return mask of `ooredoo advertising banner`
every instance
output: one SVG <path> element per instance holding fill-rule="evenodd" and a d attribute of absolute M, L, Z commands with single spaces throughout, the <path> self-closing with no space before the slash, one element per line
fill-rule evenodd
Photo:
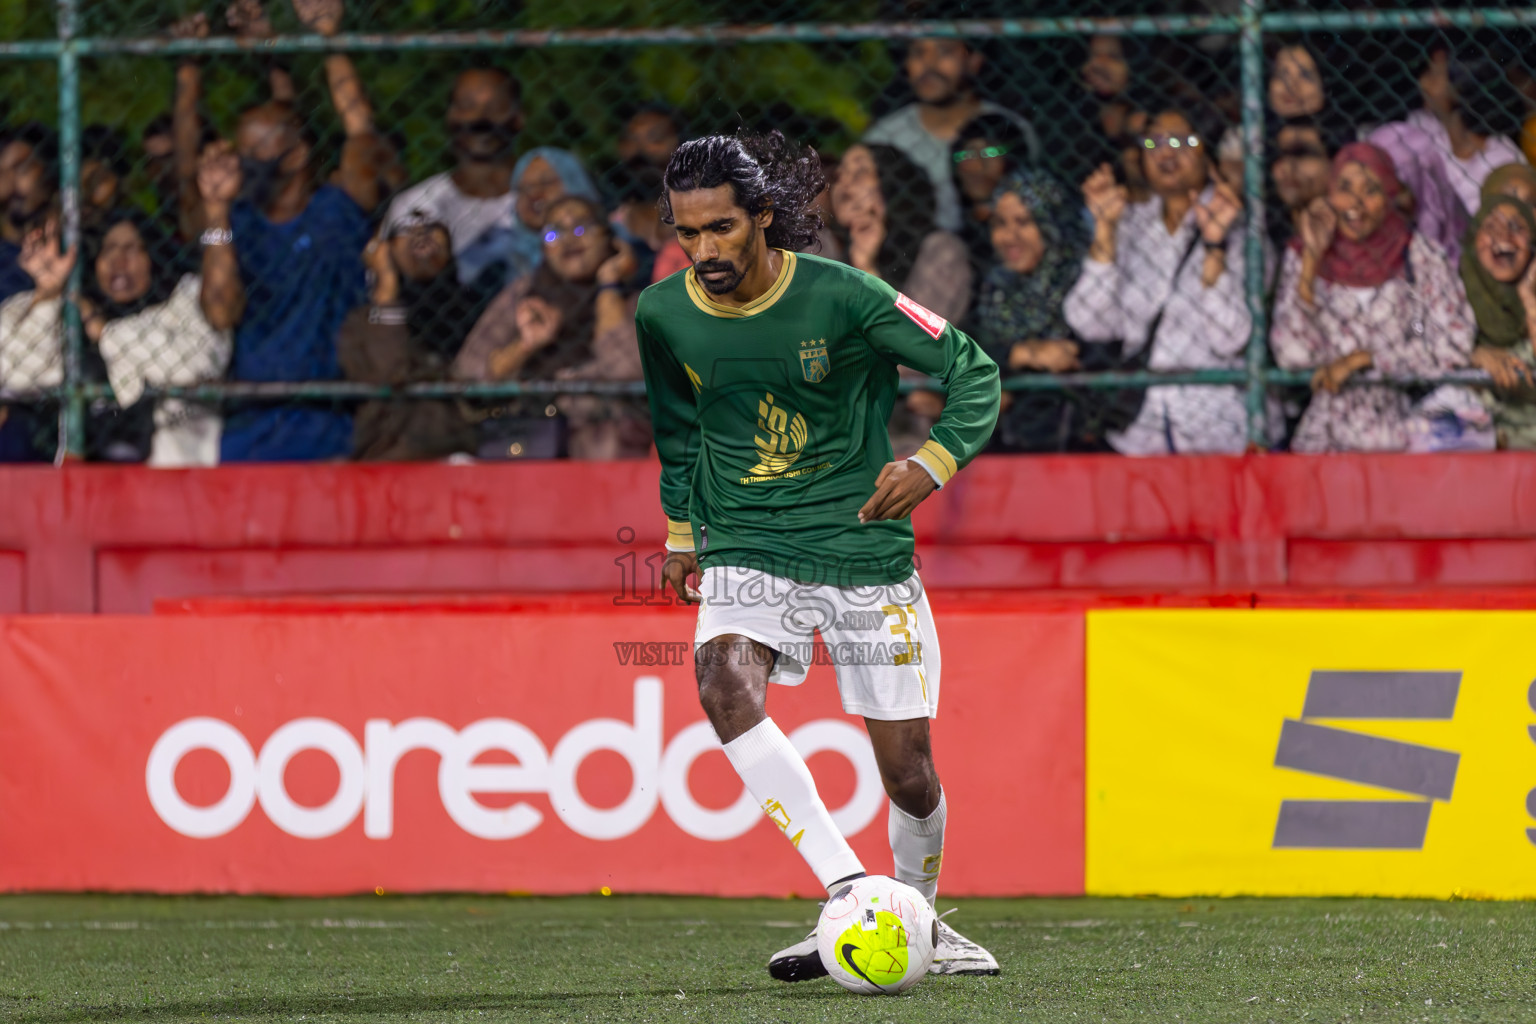
<path fill-rule="evenodd" d="M 1190 611 L 1090 611 L 1087 644 L 1087 889 L 1095 894 L 1362 895 L 1530 899 L 1536 893 L 1536 613 L 1477 611 Z"/>
<path fill-rule="evenodd" d="M 740 786 L 697 703 L 692 661 L 692 611 L 618 608 L 601 611 L 528 611 L 515 614 L 259 615 L 216 617 L 31 617 L 0 620 L 0 889 L 218 891 L 312 894 L 364 891 L 660 892 L 747 895 L 814 894 L 817 884 L 800 858 Z M 951 894 L 1079 893 L 1082 889 L 1082 616 L 990 610 L 948 611 L 934 599 L 946 674 L 934 745 L 950 808 L 943 888 Z M 890 871 L 886 798 L 861 721 L 841 711 L 830 666 L 816 665 L 803 686 L 771 688 L 769 711 L 807 759 L 835 818 L 871 871 Z"/>

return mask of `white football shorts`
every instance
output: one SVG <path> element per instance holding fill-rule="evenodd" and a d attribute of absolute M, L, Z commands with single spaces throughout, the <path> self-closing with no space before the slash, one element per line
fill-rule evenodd
<path fill-rule="evenodd" d="M 937 717 L 941 660 L 936 630 L 925 592 L 916 573 L 900 584 L 853 587 L 799 583 L 755 569 L 727 566 L 705 568 L 700 579 L 701 602 L 696 626 L 695 651 L 710 640 L 729 633 L 748 637 L 778 653 L 768 677 L 768 682 L 799 686 L 814 660 L 829 661 L 834 668 L 844 711 L 872 719 L 894 721 Z M 716 657 L 749 657 L 743 650 L 718 651 Z"/>

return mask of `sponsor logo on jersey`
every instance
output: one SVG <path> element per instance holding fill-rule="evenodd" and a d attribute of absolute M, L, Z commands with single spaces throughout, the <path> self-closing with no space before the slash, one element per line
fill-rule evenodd
<path fill-rule="evenodd" d="M 768 393 L 758 402 L 757 433 L 753 439 L 758 455 L 758 461 L 749 472 L 750 477 L 761 478 L 779 476 L 789 470 L 800 456 L 808 437 L 808 428 L 803 414 L 790 412 L 777 402 L 773 394 Z"/>
<path fill-rule="evenodd" d="M 819 383 L 830 374 L 830 362 L 825 340 L 821 339 L 814 341 L 801 341 L 799 355 L 804 379 L 811 384 Z"/>
<path fill-rule="evenodd" d="M 895 305 L 900 310 L 920 328 L 932 338 L 937 339 L 948 325 L 947 321 L 904 294 L 898 293 Z"/>

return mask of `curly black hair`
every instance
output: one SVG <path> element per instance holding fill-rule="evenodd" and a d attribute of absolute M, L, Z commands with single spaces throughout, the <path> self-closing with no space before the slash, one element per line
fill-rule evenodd
<path fill-rule="evenodd" d="M 798 252 L 815 246 L 822 224 L 815 200 L 827 184 L 819 156 L 811 147 L 792 144 L 777 130 L 761 135 L 711 135 L 681 143 L 665 169 L 659 206 L 664 223 L 674 223 L 669 194 L 730 185 L 738 205 L 754 216 L 769 208 L 775 213 L 772 222 L 764 231 L 769 246 Z"/>

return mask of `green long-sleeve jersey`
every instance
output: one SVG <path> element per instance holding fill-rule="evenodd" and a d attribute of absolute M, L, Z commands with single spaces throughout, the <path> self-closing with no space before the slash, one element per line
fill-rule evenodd
<path fill-rule="evenodd" d="M 943 380 L 948 394 L 943 412 L 916 456 L 942 486 L 986 444 L 998 416 L 999 368 L 970 337 L 877 278 L 845 265 L 813 256 L 783 252 L 781 273 L 769 291 L 741 308 L 715 302 L 688 269 L 651 286 L 641 294 L 635 317 L 655 440 L 661 463 L 661 502 L 668 521 L 669 549 L 697 551 L 701 566 L 747 566 L 802 582 L 852 586 L 900 583 L 913 573 L 913 531 L 907 519 L 859 523 L 857 512 L 874 492 L 877 475 L 893 456 L 887 425 L 897 393 L 899 363 Z"/>

